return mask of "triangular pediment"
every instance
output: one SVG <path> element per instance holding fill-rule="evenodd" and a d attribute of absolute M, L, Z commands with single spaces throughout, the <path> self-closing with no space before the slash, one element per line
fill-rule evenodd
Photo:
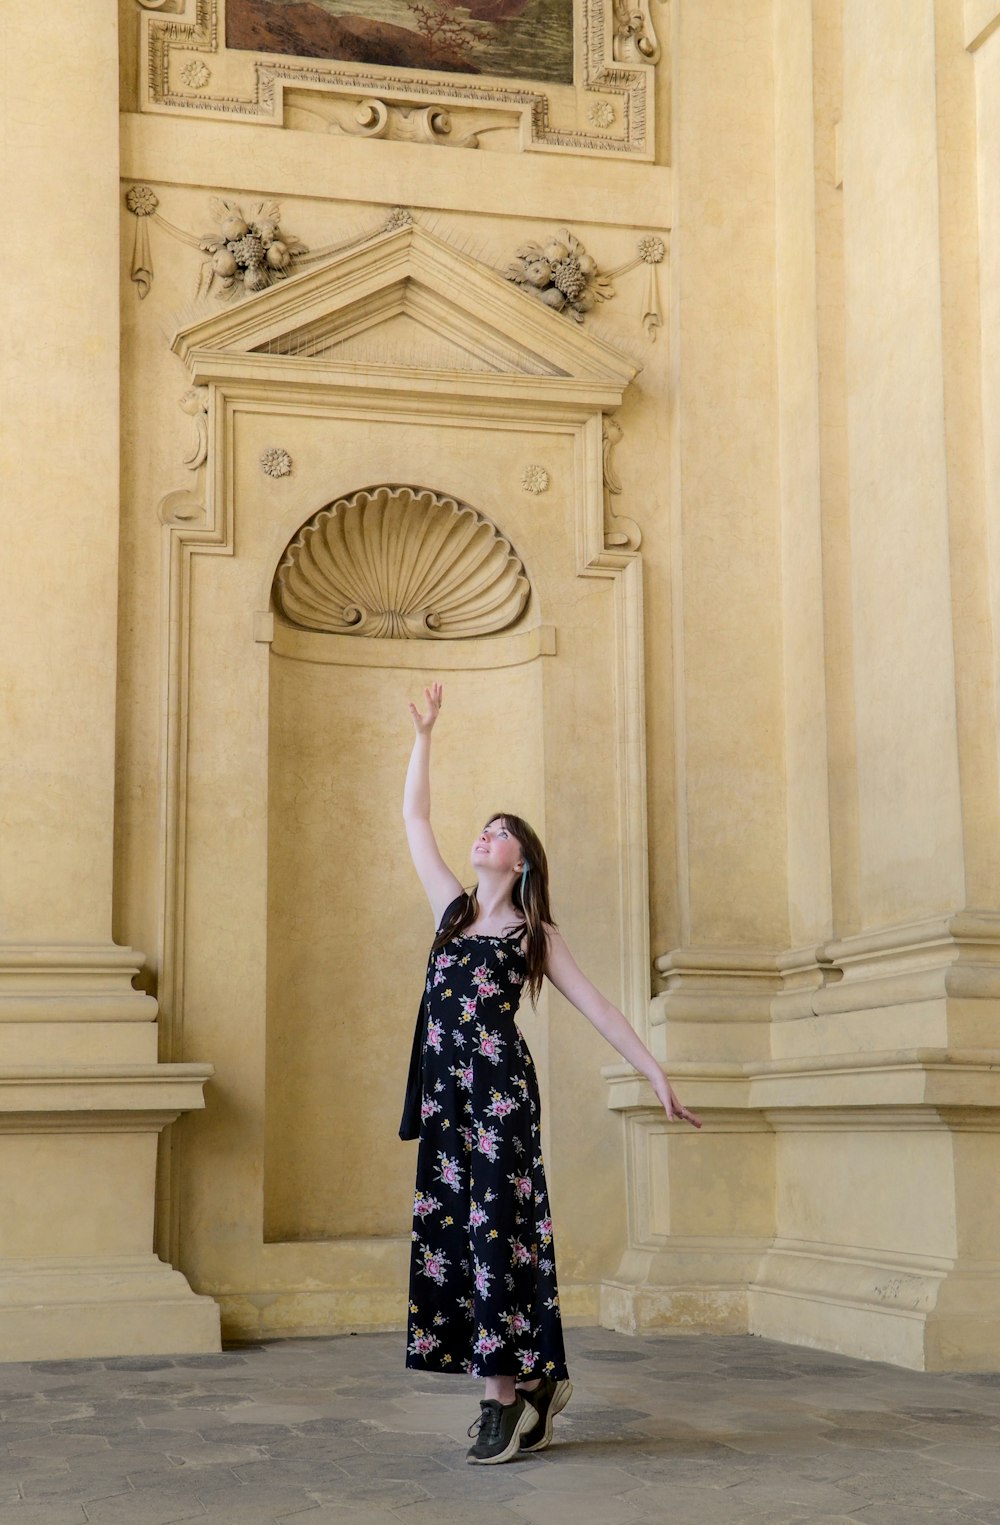
<path fill-rule="evenodd" d="M 418 225 L 410 224 L 356 243 L 264 291 L 180 329 L 172 347 L 188 364 L 196 381 L 219 379 L 227 373 L 226 356 L 233 376 L 248 378 L 255 374 L 337 382 L 337 375 L 459 377 L 466 372 L 481 378 L 531 378 L 544 388 L 546 381 L 619 397 L 639 369 L 631 360 L 478 261 Z"/>

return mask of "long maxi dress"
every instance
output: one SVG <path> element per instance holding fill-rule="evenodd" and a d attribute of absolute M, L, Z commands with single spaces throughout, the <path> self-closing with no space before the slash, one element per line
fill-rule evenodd
<path fill-rule="evenodd" d="M 420 1057 L 420 1120 L 412 1237 L 406 1366 L 417 1369 L 484 1376 L 567 1377 L 550 1211 L 541 1150 L 539 1093 L 533 1061 L 514 1019 L 527 971 L 519 929 L 506 937 L 461 933 L 429 957 L 424 999 L 423 1042 Z"/>

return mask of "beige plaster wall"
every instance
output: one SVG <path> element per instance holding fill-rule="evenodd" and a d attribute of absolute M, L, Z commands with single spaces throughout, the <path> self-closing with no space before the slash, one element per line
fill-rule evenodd
<path fill-rule="evenodd" d="M 121 0 L 121 140 L 113 114 L 114 5 L 38 7 L 5 6 L 8 205 L 29 217 L 38 259 L 19 266 L 4 369 L 12 502 L 6 550 L 7 731 L 16 741 L 3 799 L 9 945 L 130 943 L 148 950 L 141 982 L 158 996 L 160 1058 L 216 1065 L 208 1112 L 175 1125 L 160 1158 L 159 1244 L 242 1334 L 399 1323 L 409 1154 L 393 1138 L 428 925 L 395 822 L 409 733 L 401 701 L 431 668 L 303 662 L 271 650 L 262 624 L 277 558 L 303 521 L 338 494 L 381 480 L 424 482 L 469 500 L 513 539 L 534 583 L 527 626 L 556 628 L 555 651 L 506 666 L 454 656 L 445 676 L 478 751 L 471 768 L 460 724 L 440 737 L 443 837 L 456 863 L 501 789 L 545 826 L 561 924 L 595 980 L 646 1029 L 645 920 L 661 977 L 648 1019 L 653 1041 L 708 1124 L 699 1138 L 664 1126 L 633 1075 L 600 1076 L 609 1049 L 554 996 L 524 1021 L 542 1071 L 564 1300 L 568 1313 L 638 1327 L 740 1327 L 908 1362 L 973 1364 L 995 1357 L 989 1204 L 999 1117 L 994 1093 L 998 925 L 996 408 L 1000 387 L 1000 31 L 992 0 L 673 1 L 653 89 L 659 121 L 654 162 L 341 139 L 317 131 L 144 109 L 138 7 Z M 655 341 L 642 325 L 648 272 L 625 272 L 584 328 L 642 367 L 618 412 L 616 508 L 642 529 L 641 563 L 594 562 L 576 508 L 600 500 L 599 465 L 552 416 L 349 421 L 269 383 L 209 417 L 226 450 L 190 469 L 195 424 L 177 405 L 191 378 L 170 336 L 214 307 L 194 302 L 211 195 L 280 201 L 283 223 L 314 249 L 375 230 L 396 203 L 488 268 L 501 269 L 518 245 L 567 223 L 606 271 L 630 260 L 641 232 L 671 237 L 657 280 L 665 323 Z M 114 978 L 46 964 L 47 1021 L 24 1022 L 24 974 L 8 948 L 1 971 L 6 1063 L 152 1064 L 152 1016 L 123 961 Z M 122 209 L 120 370 L 112 298 L 119 143 L 123 184 L 149 183 L 169 224 L 148 225 L 153 283 L 144 301 L 129 277 L 137 221 Z M 45 1152 L 18 1141 L 6 1153 L 4 1200 L 19 1204 L 25 1179 L 57 1210 L 69 1132 Z M 121 1245 L 149 1237 L 151 1141 L 163 1119 L 147 1091 L 135 1171 L 109 1170 L 129 1208 Z M 649 907 L 619 863 L 648 784 Z M 372 971 L 353 951 L 379 932 L 389 898 L 397 956 Z M 289 479 L 263 477 L 259 452 L 278 444 L 293 456 Z M 551 473 L 546 495 L 525 495 L 519 474 L 534 462 Z M 45 111 L 54 66 L 73 133 Z M 107 1091 L 73 1086 L 73 1106 L 99 1115 Z M 102 1202 L 93 1251 L 119 1244 Z M 164 498 L 182 491 L 195 518 L 171 522 Z M 66 1247 L 40 1233 L 20 1246 L 27 1258 Z M 339 851 L 353 859 L 352 891 L 335 871 Z M 121 515 L 117 522 L 119 382 L 121 395 Z M 44 389 L 25 387 L 44 354 Z"/>

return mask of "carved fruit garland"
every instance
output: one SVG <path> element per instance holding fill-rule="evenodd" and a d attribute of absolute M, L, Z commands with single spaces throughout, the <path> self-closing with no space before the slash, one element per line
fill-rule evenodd
<path fill-rule="evenodd" d="M 237 295 L 239 291 L 254 292 L 262 290 L 289 275 L 295 257 L 307 252 L 306 246 L 297 238 L 280 230 L 280 207 L 274 202 L 261 202 L 246 218 L 237 203 L 212 197 L 209 209 L 219 225 L 219 233 L 202 236 L 199 246 L 212 257 L 206 263 L 201 294 L 207 294 L 216 281 L 224 293 Z"/>
<path fill-rule="evenodd" d="M 388 485 L 361 491 L 324 508 L 304 525 L 287 549 L 275 576 L 275 598 L 282 615 L 296 625 L 325 632 L 389 638 L 457 638 L 490 634 L 514 623 L 523 611 L 530 589 L 521 560 L 492 524 L 468 505 L 417 487 Z"/>
<path fill-rule="evenodd" d="M 600 273 L 596 263 L 576 237 L 565 228 L 545 244 L 527 243 L 516 251 L 515 262 L 504 271 L 506 278 L 532 293 L 556 311 L 567 311 L 577 322 L 582 322 L 585 314 L 599 301 L 607 300 L 615 294 L 609 278 Z"/>

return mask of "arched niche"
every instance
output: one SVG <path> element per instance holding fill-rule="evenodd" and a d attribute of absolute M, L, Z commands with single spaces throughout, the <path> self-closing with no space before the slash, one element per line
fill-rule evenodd
<path fill-rule="evenodd" d="M 412 1150 L 395 1140 L 410 1037 L 432 926 L 397 823 L 410 735 L 405 700 L 436 676 L 447 684 L 446 720 L 435 735 L 435 822 L 446 858 L 460 868 L 485 814 L 500 804 L 535 820 L 550 851 L 560 922 L 596 980 L 642 1030 L 647 1020 L 648 980 L 641 566 L 630 541 L 605 529 L 605 425 L 636 371 L 620 354 L 425 230 L 411 225 L 373 237 L 262 293 L 191 323 L 173 341 L 199 394 L 205 448 L 193 490 L 165 500 L 163 912 L 159 1000 L 165 1059 L 207 1055 L 217 1068 L 211 1104 L 163 1159 L 162 1251 L 222 1303 L 225 1328 L 235 1336 L 395 1325 L 403 1318 Z M 490 631 L 400 639 L 294 626 L 273 598 L 275 578 L 292 542 L 317 515 L 374 484 L 417 484 L 478 514 L 513 548 L 530 578 L 530 593 L 512 625 Z M 616 1119 L 607 1112 L 600 1072 L 609 1055 L 601 1039 L 553 1001 L 523 1018 L 547 1101 L 549 1170 L 559 1203 L 564 1308 L 593 1313 L 602 1268 L 616 1264 L 625 1241 L 623 1170 Z M 308 1049 L 338 1017 L 334 1047 Z"/>
<path fill-rule="evenodd" d="M 269 667 L 267 992 L 263 1235 L 267 1243 L 391 1238 L 407 1232 L 412 1152 L 390 1146 L 400 1100 L 401 1034 L 419 999 L 422 949 L 402 953 L 414 883 L 400 822 L 401 772 L 409 726 L 405 701 L 438 676 L 447 680 L 447 714 L 434 747 L 434 787 L 441 827 L 455 842 L 450 820 L 472 832 L 497 805 L 529 815 L 544 832 L 541 659 L 555 652 L 554 630 L 540 625 L 526 569 L 508 539 L 470 504 L 417 485 L 382 484 L 345 495 L 312 515 L 290 540 L 273 582 L 274 626 Z M 468 753 L 484 735 L 497 738 L 470 769 Z M 468 872 L 468 851 L 454 866 Z"/>

